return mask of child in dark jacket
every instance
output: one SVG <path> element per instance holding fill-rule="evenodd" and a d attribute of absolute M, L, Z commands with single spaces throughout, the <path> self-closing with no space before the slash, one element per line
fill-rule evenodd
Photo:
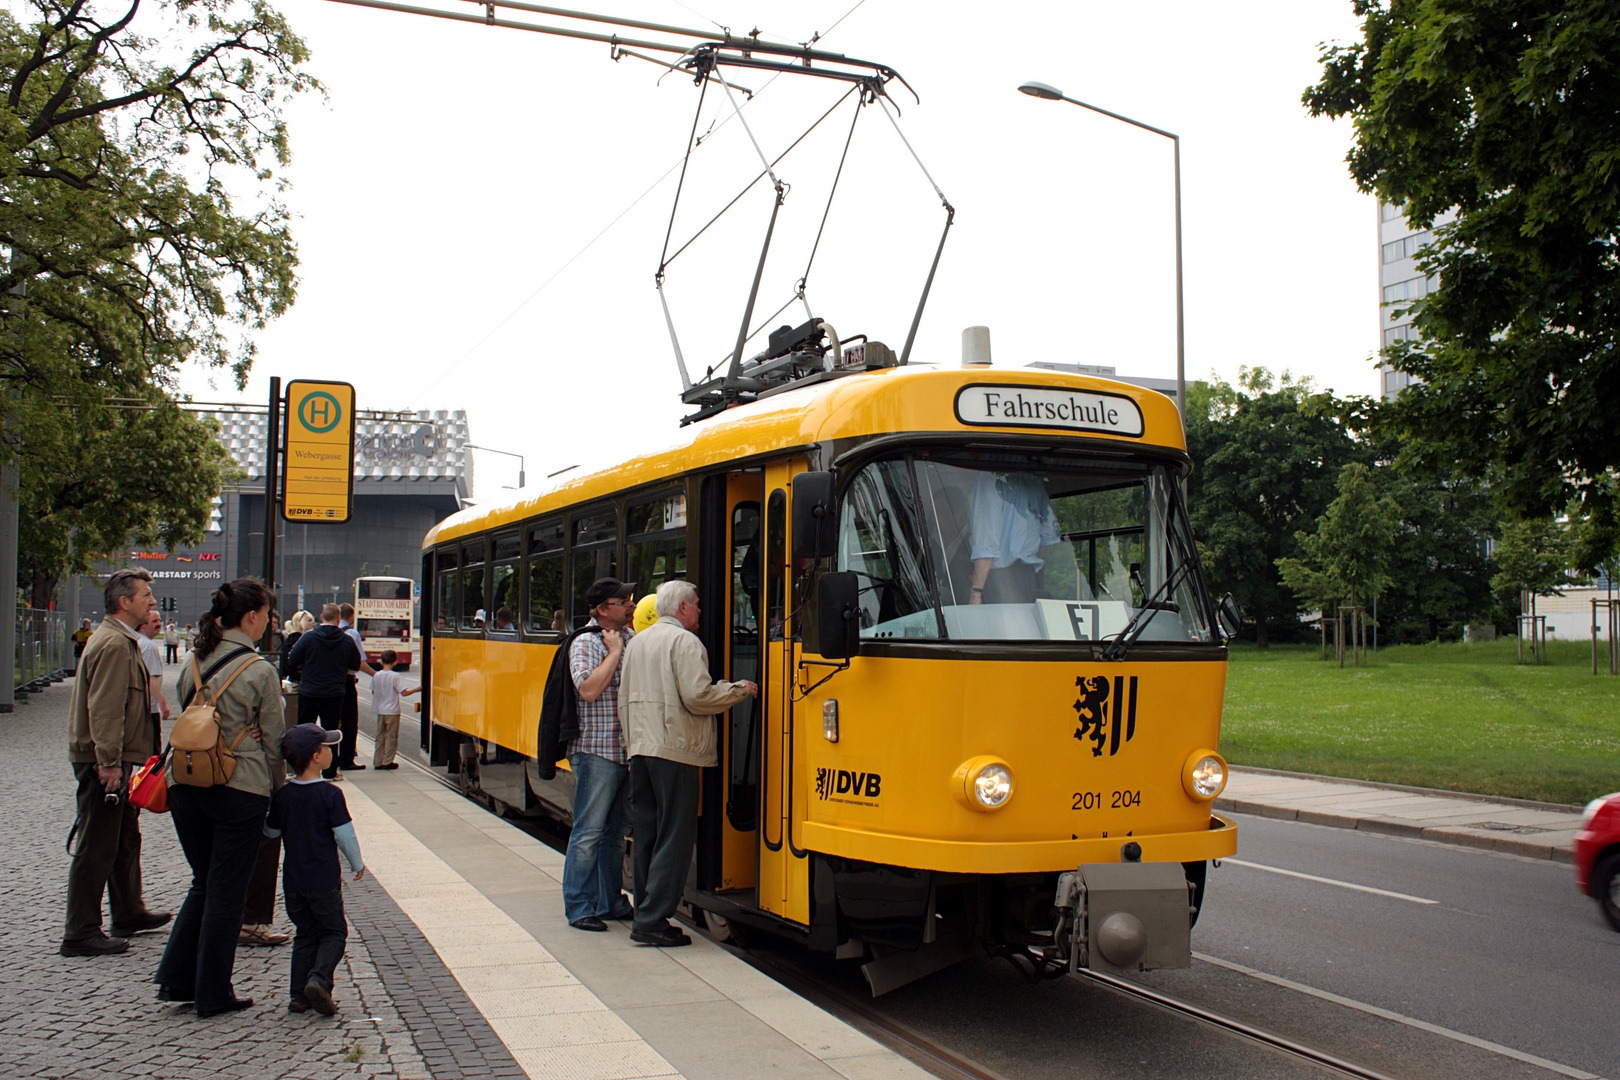
<path fill-rule="evenodd" d="M 296 928 L 291 961 L 291 989 L 289 1012 L 302 1013 L 312 1008 L 325 1015 L 335 1015 L 336 1005 L 332 993 L 336 965 L 344 954 L 347 934 L 337 853 L 341 851 L 358 881 L 365 872 L 355 832 L 342 791 L 321 777 L 322 770 L 330 764 L 342 732 L 302 723 L 287 731 L 281 745 L 293 777 L 274 794 L 264 829 L 266 836 L 282 836 L 284 848 L 284 899 L 286 912 Z"/>

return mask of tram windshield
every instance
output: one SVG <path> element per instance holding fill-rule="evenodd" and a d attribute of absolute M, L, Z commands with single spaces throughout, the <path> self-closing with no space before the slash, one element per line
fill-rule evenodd
<path fill-rule="evenodd" d="M 1212 642 L 1208 604 L 1192 561 L 1193 542 L 1172 471 L 1159 465 L 1056 459 L 1027 453 L 919 450 L 912 455 L 867 464 L 845 491 L 841 511 L 838 566 L 860 575 L 861 634 L 864 639 L 1055 640 L 1118 640 L 1123 636 L 1146 642 Z"/>

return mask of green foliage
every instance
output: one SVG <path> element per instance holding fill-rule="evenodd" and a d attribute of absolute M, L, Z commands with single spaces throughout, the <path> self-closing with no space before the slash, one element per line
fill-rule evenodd
<path fill-rule="evenodd" d="M 1504 522 L 1494 556 L 1497 571 L 1491 579 L 1491 587 L 1498 592 L 1512 594 L 1527 593 L 1533 597 L 1559 595 L 1559 589 L 1580 583 L 1570 572 L 1571 556 L 1578 542 L 1569 527 L 1550 518 L 1542 518 Z"/>
<path fill-rule="evenodd" d="M 1304 94 L 1313 115 L 1353 118 L 1357 137 L 1348 162 L 1358 186 L 1404 208 L 1413 225 L 1426 228 L 1449 210 L 1457 219 L 1440 227 L 1418 263 L 1440 279 L 1440 288 L 1414 306 L 1422 338 L 1390 348 L 1389 362 L 1417 379 L 1389 412 L 1390 433 L 1405 440 L 1404 458 L 1490 483 L 1496 496 L 1517 516 L 1544 516 L 1573 504 L 1591 524 L 1574 558 L 1589 570 L 1620 549 L 1620 413 L 1612 407 L 1620 387 L 1620 268 L 1614 255 L 1620 232 L 1620 88 L 1620 9 L 1610 0 L 1474 0 L 1353 0 L 1363 24 L 1362 41 L 1323 50 L 1321 80 Z"/>
<path fill-rule="evenodd" d="M 293 303 L 297 256 L 274 170 L 288 163 L 287 135 L 278 110 L 291 94 L 319 87 L 302 69 L 308 50 L 263 0 L 170 0 L 153 38 L 134 31 L 139 1 L 105 19 L 85 0 L 28 0 L 28 26 L 0 11 L 0 247 L 0 291 L 7 293 L 0 330 L 0 459 L 18 458 L 22 469 L 23 583 L 46 601 L 65 565 L 70 532 L 80 557 L 135 542 L 171 544 L 200 541 L 212 499 L 233 468 L 202 422 L 169 404 L 180 364 L 228 367 L 242 386 L 253 357 L 253 333 Z"/>
<path fill-rule="evenodd" d="M 1348 672 L 1320 662 L 1316 648 L 1287 646 L 1262 651 L 1239 645 L 1230 654 L 1221 748 L 1231 763 L 1577 805 L 1620 786 L 1620 677 L 1591 676 L 1587 643 L 1550 641 L 1547 665 L 1517 665 L 1514 639 L 1488 643 L 1411 645 L 1379 650 L 1366 665 Z"/>
<path fill-rule="evenodd" d="M 1205 570 L 1216 595 L 1229 591 L 1246 614 L 1255 621 L 1259 643 L 1266 644 L 1274 633 L 1298 632 L 1299 602 L 1281 580 L 1276 560 L 1298 554 L 1298 526 L 1321 515 L 1335 496 L 1335 482 L 1342 468 L 1364 453 L 1350 432 L 1351 405 L 1316 391 L 1309 380 L 1295 381 L 1285 372 L 1279 380 L 1262 368 L 1244 369 L 1236 386 L 1220 381 L 1195 385 L 1186 419 L 1189 448 L 1196 466 L 1188 484 L 1190 514 Z"/>
<path fill-rule="evenodd" d="M 1338 477 L 1338 495 L 1316 521 L 1315 533 L 1296 532 L 1300 555 L 1276 560 L 1283 581 L 1303 603 L 1330 613 L 1341 603 L 1370 608 L 1390 583 L 1390 545 L 1399 523 L 1399 508 L 1392 499 L 1379 496 L 1377 483 L 1366 465 L 1357 462 L 1345 466 Z"/>

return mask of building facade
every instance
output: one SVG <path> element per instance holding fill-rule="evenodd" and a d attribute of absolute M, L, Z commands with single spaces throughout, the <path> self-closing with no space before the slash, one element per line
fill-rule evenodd
<path fill-rule="evenodd" d="M 472 491 L 472 459 L 465 411 L 359 413 L 356 429 L 353 514 L 345 524 L 288 523 L 277 516 L 274 523 L 279 610 L 284 614 L 330 602 L 352 602 L 354 579 L 368 574 L 416 578 L 422 538 L 431 527 L 460 508 Z M 95 621 L 102 610 L 104 573 L 125 565 L 149 570 L 165 621 L 196 625 L 220 580 L 265 576 L 265 479 L 268 412 L 261 408 L 204 412 L 220 424 L 219 438 L 245 475 L 218 496 L 204 541 L 195 547 L 168 551 L 128 550 L 110 553 L 96 568 L 99 574 L 80 578 L 79 613 Z"/>
<path fill-rule="evenodd" d="M 1426 296 L 1438 286 L 1440 279 L 1424 274 L 1416 264 L 1416 255 L 1433 237 L 1433 229 L 1417 229 L 1408 222 L 1398 205 L 1380 201 L 1378 207 L 1379 302 L 1377 306 L 1381 349 L 1415 337 L 1417 332 L 1409 311 L 1412 302 Z M 1378 366 L 1379 396 L 1384 400 L 1394 399 L 1411 381 L 1411 377 L 1380 362 Z M 1434 222 L 1438 226 L 1452 221 L 1455 215 L 1449 212 Z"/>

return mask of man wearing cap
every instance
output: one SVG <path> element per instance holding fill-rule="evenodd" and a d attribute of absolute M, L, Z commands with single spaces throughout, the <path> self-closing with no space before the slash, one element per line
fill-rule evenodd
<path fill-rule="evenodd" d="M 628 824 L 628 764 L 618 713 L 620 663 L 626 643 L 635 635 L 628 626 L 634 610 L 634 585 L 609 577 L 594 581 L 585 592 L 585 603 L 593 616 L 569 647 L 569 671 L 578 696 L 579 736 L 568 744 L 568 759 L 575 781 L 572 826 L 564 866 L 563 895 L 566 917 L 574 928 L 590 931 L 606 931 L 605 919 L 621 919 L 630 915 L 630 906 L 621 889 L 624 839 Z"/>

